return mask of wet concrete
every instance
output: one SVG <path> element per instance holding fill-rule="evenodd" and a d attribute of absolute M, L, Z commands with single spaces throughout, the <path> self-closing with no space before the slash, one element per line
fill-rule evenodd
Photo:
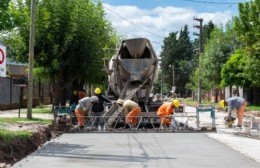
<path fill-rule="evenodd" d="M 260 164 L 253 160 L 225 145 L 211 138 L 206 134 L 198 133 L 176 133 L 129 133 L 125 134 L 107 133 L 91 133 L 75 134 L 64 134 L 60 137 L 48 143 L 39 150 L 16 164 L 12 167 L 39 168 L 48 168 L 55 167 L 70 168 L 93 167 L 98 168 L 109 167 L 118 168 L 116 167 L 138 168 L 159 167 L 169 168 L 174 167 L 191 168 L 201 168 L 205 167 L 216 168 L 224 168 L 228 167 L 243 168 L 259 168 Z"/>

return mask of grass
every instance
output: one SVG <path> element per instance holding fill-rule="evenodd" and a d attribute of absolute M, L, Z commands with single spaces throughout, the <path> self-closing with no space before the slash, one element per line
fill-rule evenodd
<path fill-rule="evenodd" d="M 260 105 L 247 105 L 246 108 L 247 111 L 258 111 L 260 114 Z"/>
<path fill-rule="evenodd" d="M 52 108 L 47 106 L 38 106 L 40 107 L 33 108 L 32 111 L 33 114 L 52 114 Z M 27 113 L 27 109 L 21 109 L 21 113 Z"/>
<path fill-rule="evenodd" d="M 32 113 L 37 113 L 48 114 L 52 113 L 52 108 L 50 107 L 36 107 L 38 108 L 33 108 L 32 111 Z"/>
<path fill-rule="evenodd" d="M 42 124 L 51 124 L 51 121 L 46 119 L 33 118 L 32 120 L 26 119 L 28 118 L 22 118 L 13 117 L 9 118 L 0 118 L 0 124 L 3 123 L 13 124 L 25 122 L 32 122 Z"/>
<path fill-rule="evenodd" d="M 18 139 L 25 140 L 29 138 L 32 134 L 32 132 L 28 131 L 11 131 L 3 129 L 0 129 L 0 141 L 1 139 L 4 143 L 9 145 L 14 139 Z"/>
<path fill-rule="evenodd" d="M 46 124 L 51 124 L 51 121 L 49 120 L 44 119 L 34 118 L 31 120 L 30 120 L 26 118 L 21 118 L 14 117 L 10 118 L 0 118 L 0 127 L 3 126 L 0 130 L 0 142 L 1 140 L 5 143 L 9 144 L 15 139 L 19 139 L 24 140 L 29 138 L 32 134 L 32 132 L 30 131 L 11 131 L 7 129 L 5 129 L 5 125 L 10 124 L 27 123 L 27 122 L 30 123 L 32 122 L 45 125 Z"/>
<path fill-rule="evenodd" d="M 36 118 L 34 118 L 30 120 L 26 118 L 11 117 L 9 118 L 0 118 L 0 141 L 2 141 L 7 144 L 9 144 L 14 140 L 16 139 L 25 140 L 32 136 L 32 132 L 30 131 L 12 131 L 8 129 L 8 125 L 13 124 L 30 123 L 35 123 L 44 125 L 51 124 L 51 120 Z M 51 107 L 45 106 L 39 106 L 41 107 L 33 108 L 32 110 L 32 114 L 51 114 L 52 112 L 52 111 Z M 4 126 L 6 126 L 7 124 L 7 127 Z"/>

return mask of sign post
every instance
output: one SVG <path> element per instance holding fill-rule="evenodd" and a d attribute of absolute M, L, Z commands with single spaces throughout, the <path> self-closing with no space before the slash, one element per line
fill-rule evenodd
<path fill-rule="evenodd" d="M 22 104 L 23 95 L 24 89 L 27 85 L 27 82 L 25 78 L 21 78 L 19 79 L 13 79 L 13 85 L 17 87 L 20 87 L 20 92 L 19 101 L 19 105 L 18 118 L 20 118 L 20 116 Z"/>
<path fill-rule="evenodd" d="M 6 47 L 1 45 L 0 46 L 0 77 L 6 77 Z"/>

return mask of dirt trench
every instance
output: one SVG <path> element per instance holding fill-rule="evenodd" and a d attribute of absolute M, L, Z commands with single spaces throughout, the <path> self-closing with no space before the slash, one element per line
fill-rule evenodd
<path fill-rule="evenodd" d="M 10 144 L 5 144 L 0 138 L 0 168 L 4 168 L 9 167 L 15 163 L 19 161 L 35 151 L 43 145 L 49 140 L 58 136 L 57 133 L 53 132 L 52 126 L 42 125 L 34 125 L 36 124 L 30 125 L 26 124 L 24 127 L 28 130 L 32 131 L 32 137 L 31 135 L 29 139 L 23 140 L 25 139 L 16 139 L 9 143 Z M 23 127 L 20 125 L 14 125 L 11 127 Z"/>

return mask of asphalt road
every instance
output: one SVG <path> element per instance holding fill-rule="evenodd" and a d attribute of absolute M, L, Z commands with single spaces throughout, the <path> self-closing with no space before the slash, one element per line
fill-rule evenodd
<path fill-rule="evenodd" d="M 215 135 L 218 133 L 212 133 L 208 134 L 202 133 L 126 133 L 73 133 L 71 134 L 64 134 L 60 137 L 49 142 L 40 149 L 21 161 L 16 163 L 13 167 L 22 168 L 20 167 L 29 168 L 84 168 L 88 167 L 93 168 L 105 168 L 103 167 L 120 168 L 124 167 L 127 168 L 151 168 L 149 167 L 158 168 L 205 168 L 259 168 L 260 164 L 252 159 L 235 150 L 234 150 L 227 145 L 216 140 L 210 137 Z"/>

